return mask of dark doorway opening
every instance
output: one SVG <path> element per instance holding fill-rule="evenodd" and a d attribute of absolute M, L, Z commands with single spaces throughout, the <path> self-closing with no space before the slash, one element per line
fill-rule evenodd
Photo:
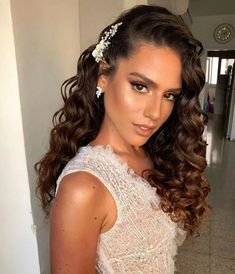
<path fill-rule="evenodd" d="M 214 115 L 220 116 L 223 121 L 223 134 L 225 138 L 230 138 L 232 122 L 234 108 L 235 96 L 234 82 L 235 66 L 235 50 L 223 50 L 221 51 L 208 51 L 207 54 L 206 82 L 205 94 L 204 109 L 208 114 L 209 118 L 213 119 Z"/>

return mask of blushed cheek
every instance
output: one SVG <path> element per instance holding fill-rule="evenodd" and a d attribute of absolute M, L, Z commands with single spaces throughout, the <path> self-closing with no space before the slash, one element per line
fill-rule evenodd
<path fill-rule="evenodd" d="M 114 100 L 119 111 L 120 111 L 119 115 L 125 114 L 132 113 L 135 111 L 136 107 L 136 99 L 133 95 L 130 90 L 124 90 L 124 89 L 117 92 L 115 93 Z"/>

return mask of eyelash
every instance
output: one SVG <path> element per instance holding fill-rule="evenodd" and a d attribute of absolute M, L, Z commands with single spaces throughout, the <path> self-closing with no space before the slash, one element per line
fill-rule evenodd
<path fill-rule="evenodd" d="M 133 87 L 140 86 L 141 86 L 147 89 L 147 86 L 143 84 L 136 82 L 130 82 L 135 91 L 139 92 L 137 93 L 141 93 L 143 94 L 147 92 L 144 92 Z M 175 101 L 178 96 L 179 96 L 178 94 L 170 93 L 168 94 L 171 95 L 175 98 L 171 99 L 168 100 L 172 101 Z"/>
<path fill-rule="evenodd" d="M 131 82 L 131 84 L 136 91 L 140 93 L 146 93 L 142 91 L 134 88 L 134 87 L 141 86 L 146 88 L 147 90 L 147 86 L 137 82 Z"/>

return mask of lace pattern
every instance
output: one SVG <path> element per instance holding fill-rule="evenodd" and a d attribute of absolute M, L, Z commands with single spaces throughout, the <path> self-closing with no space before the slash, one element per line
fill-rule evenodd
<path fill-rule="evenodd" d="M 186 232 L 179 228 L 177 224 L 171 220 L 169 216 L 161 210 L 159 206 L 160 198 L 156 193 L 156 189 L 149 184 L 146 180 L 138 175 L 124 162 L 114 153 L 111 146 L 92 146 L 88 145 L 80 148 L 78 152 L 74 158 L 70 160 L 63 170 L 57 181 L 57 192 L 61 181 L 64 176 L 70 173 L 80 171 L 85 171 L 89 172 L 95 176 L 103 183 L 115 200 L 117 208 L 117 220 L 111 229 L 105 232 L 100 234 L 97 250 L 96 273 L 109 274 L 111 273 L 126 274 L 138 273 L 143 274 L 157 273 L 172 274 L 175 270 L 174 264 L 178 246 L 182 244 L 186 236 Z"/>

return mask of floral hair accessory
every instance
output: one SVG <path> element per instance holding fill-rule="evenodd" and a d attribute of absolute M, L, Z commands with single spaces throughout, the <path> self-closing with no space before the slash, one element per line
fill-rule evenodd
<path fill-rule="evenodd" d="M 118 23 L 113 25 L 112 25 L 109 31 L 106 31 L 100 41 L 96 46 L 94 50 L 92 51 L 92 55 L 95 59 L 95 60 L 98 64 L 103 58 L 103 54 L 104 50 L 108 48 L 108 46 L 110 43 L 109 41 L 111 37 L 113 37 L 117 31 L 118 27 L 123 23 L 121 22 Z"/>

